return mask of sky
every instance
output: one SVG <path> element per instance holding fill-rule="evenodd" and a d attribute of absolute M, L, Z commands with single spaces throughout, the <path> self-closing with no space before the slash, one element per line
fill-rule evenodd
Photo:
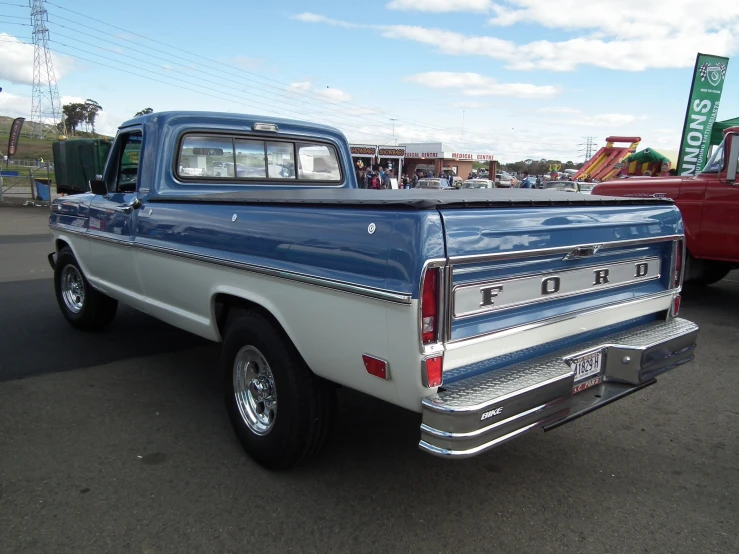
<path fill-rule="evenodd" d="M 362 2 L 298 0 L 265 3 L 248 0 L 223 0 L 217 3 L 188 0 L 47 0 L 50 47 L 62 103 L 94 99 L 103 107 L 96 129 L 112 136 L 118 125 L 143 109 L 224 111 L 301 119 L 333 125 L 343 131 L 351 142 L 370 144 L 441 142 L 452 151 L 494 154 L 501 162 L 540 158 L 583 161 L 585 137 L 593 137 L 595 147 L 603 146 L 606 136 L 641 136 L 641 147 L 677 151 L 697 52 L 731 57 L 739 52 L 739 3 L 735 0 L 591 0 L 587 4 L 579 0 L 367 0 Z M 1 0 L 0 13 L 0 115 L 30 117 L 33 71 L 30 11 L 24 0 Z M 718 120 L 739 117 L 739 59 L 729 63 Z"/>

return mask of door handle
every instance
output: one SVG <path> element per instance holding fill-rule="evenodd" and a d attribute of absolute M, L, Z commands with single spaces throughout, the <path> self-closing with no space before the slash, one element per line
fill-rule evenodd
<path fill-rule="evenodd" d="M 130 214 L 134 209 L 139 209 L 144 203 L 136 196 L 130 203 L 122 205 L 117 206 L 113 209 L 122 212 L 126 214 Z"/>

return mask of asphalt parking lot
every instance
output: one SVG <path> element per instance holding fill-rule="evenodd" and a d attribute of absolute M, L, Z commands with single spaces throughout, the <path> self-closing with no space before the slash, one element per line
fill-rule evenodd
<path fill-rule="evenodd" d="M 419 416 L 347 390 L 341 390 L 338 424 L 328 449 L 311 465 L 291 472 L 267 473 L 244 455 L 233 434 L 223 406 L 217 364 L 219 347 L 124 307 L 106 333 L 86 334 L 71 329 L 59 314 L 53 292 L 45 209 L 37 208 L 0 208 L 0 553 L 331 552 L 737 553 L 739 530 L 739 278 L 737 271 L 716 286 L 684 292 L 682 314 L 702 326 L 697 362 L 664 376 L 652 387 L 551 432 L 532 434 L 474 459 L 452 462 L 431 457 L 417 450 Z"/>

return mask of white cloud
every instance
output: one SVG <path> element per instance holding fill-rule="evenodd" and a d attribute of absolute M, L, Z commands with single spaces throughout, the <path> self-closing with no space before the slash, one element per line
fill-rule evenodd
<path fill-rule="evenodd" d="M 289 88 L 298 90 L 307 91 L 311 90 L 312 83 L 309 81 L 303 81 L 299 82 L 291 83 Z"/>
<path fill-rule="evenodd" d="M 493 8 L 493 4 L 492 0 L 391 0 L 385 7 L 393 10 L 405 11 L 442 12 L 488 12 Z"/>
<path fill-rule="evenodd" d="M 731 0 L 714 0 L 707 10 L 704 0 L 654 0 L 647 2 L 640 0 L 599 0 L 595 2 L 585 3 L 580 0 L 502 0 L 493 7 L 496 14 L 489 22 L 494 25 L 509 26 L 519 23 L 536 24 L 553 29 L 587 29 L 599 31 L 615 37 L 630 38 L 665 37 L 689 32 L 695 34 L 734 28 L 739 22 L 739 4 Z"/>
<path fill-rule="evenodd" d="M 253 70 L 259 67 L 264 63 L 264 59 L 242 56 L 238 56 L 230 59 L 230 64 L 247 71 Z"/>
<path fill-rule="evenodd" d="M 537 111 L 538 113 L 551 114 L 579 114 L 583 112 L 576 108 L 562 107 L 552 106 L 548 107 L 541 108 Z"/>
<path fill-rule="evenodd" d="M 655 68 L 683 68 L 692 66 L 698 51 L 727 56 L 739 49 L 739 3 L 734 0 L 715 0 L 708 11 L 701 0 L 657 0 L 648 3 L 641 0 L 602 0 L 585 6 L 578 0 L 565 0 L 554 2 L 547 0 L 509 0 L 506 5 L 497 4 L 492 7 L 496 15 L 490 21 L 495 26 L 508 26 L 520 23 L 537 24 L 571 34 L 574 30 L 586 34 L 560 41 L 542 40 L 519 43 L 492 35 L 482 36 L 467 35 L 442 29 L 403 25 L 361 25 L 332 19 L 316 14 L 302 14 L 294 18 L 305 22 L 374 29 L 387 38 L 407 40 L 432 46 L 439 52 L 451 55 L 483 56 L 507 62 L 507 69 L 524 70 L 574 71 L 578 66 L 589 65 L 615 70 L 639 71 Z M 434 0 L 431 5 L 461 6 L 464 2 L 457 3 Z M 409 0 L 396 0 L 405 5 L 416 5 Z M 668 14 L 663 18 L 654 14 Z"/>
<path fill-rule="evenodd" d="M 0 114 L 11 117 L 24 117 L 29 118 L 31 110 L 31 97 L 25 96 L 15 95 L 4 90 L 0 95 Z"/>
<path fill-rule="evenodd" d="M 0 50 L 0 80 L 7 80 L 14 84 L 33 85 L 33 46 L 25 43 L 6 33 L 0 33 L 0 42 L 2 46 Z M 70 58 L 57 55 L 52 53 L 52 59 L 57 80 L 61 79 L 72 67 L 72 62 Z"/>
<path fill-rule="evenodd" d="M 668 38 L 653 37 L 636 40 L 606 40 L 595 38 L 576 38 L 559 42 L 542 40 L 520 45 L 492 36 L 468 36 L 449 31 L 413 26 L 388 26 L 382 28 L 382 35 L 388 38 L 409 40 L 432 46 L 444 54 L 483 56 L 507 62 L 507 69 L 530 70 L 572 71 L 581 65 L 593 65 L 614 70 L 638 71 L 653 68 L 668 68 L 689 67 L 693 65 L 696 51 L 709 51 L 718 55 L 731 53 L 736 47 L 739 34 L 725 31 L 703 35 L 691 35 Z"/>
<path fill-rule="evenodd" d="M 68 96 L 63 96 L 60 98 L 62 105 L 64 105 L 72 103 L 80 103 L 84 104 L 84 103 L 86 99 L 79 97 L 66 95 Z"/>
<path fill-rule="evenodd" d="M 342 90 L 335 88 L 328 88 L 317 90 L 316 94 L 323 96 L 330 99 L 343 102 L 347 102 L 353 99 L 352 95 Z"/>
<path fill-rule="evenodd" d="M 476 73 L 429 72 L 410 76 L 404 79 L 409 82 L 436 89 L 459 89 L 464 96 L 510 96 L 524 98 L 546 98 L 554 96 L 560 92 L 559 87 L 548 85 L 536 85 L 524 83 L 500 83 L 493 79 Z"/>
<path fill-rule="evenodd" d="M 568 119 L 568 123 L 573 125 L 600 128 L 605 128 L 622 127 L 626 125 L 630 125 L 638 121 L 645 120 L 647 116 L 638 116 L 631 114 L 607 113 L 590 116 L 579 116 L 576 118 Z"/>
<path fill-rule="evenodd" d="M 334 19 L 321 15 L 308 12 L 305 12 L 294 16 L 291 18 L 300 21 L 310 23 L 322 23 L 334 26 L 349 28 L 355 28 L 363 26 L 361 25 Z"/>
<path fill-rule="evenodd" d="M 536 111 L 539 113 L 557 116 L 569 116 L 571 117 L 547 120 L 548 123 L 571 126 L 586 127 L 592 128 L 594 132 L 599 129 L 608 129 L 632 125 L 638 122 L 646 120 L 647 116 L 641 115 L 614 113 L 608 113 L 589 115 L 577 109 L 571 108 L 543 108 Z"/>
<path fill-rule="evenodd" d="M 292 83 L 288 88 L 293 91 L 301 91 L 319 96 L 340 102 L 348 102 L 354 99 L 352 95 L 340 89 L 327 87 L 323 89 L 316 89 L 311 81 L 308 80 Z"/>
<path fill-rule="evenodd" d="M 477 102 L 472 101 L 468 102 L 457 102 L 453 104 L 453 107 L 460 109 L 469 110 L 473 110 L 484 109 L 488 107 L 488 104 L 481 102 Z"/>

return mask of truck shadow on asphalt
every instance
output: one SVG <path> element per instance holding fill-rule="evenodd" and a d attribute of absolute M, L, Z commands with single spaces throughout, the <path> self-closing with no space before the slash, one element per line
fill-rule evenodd
<path fill-rule="evenodd" d="M 89 333 L 79 331 L 71 327 L 61 315 L 50 278 L 29 281 L 0 283 L 0 305 L 3 309 L 0 330 L 0 381 L 99 365 L 128 358 L 175 351 L 210 343 L 206 340 L 161 322 L 124 305 L 119 305 L 118 313 L 112 324 L 102 332 Z"/>

